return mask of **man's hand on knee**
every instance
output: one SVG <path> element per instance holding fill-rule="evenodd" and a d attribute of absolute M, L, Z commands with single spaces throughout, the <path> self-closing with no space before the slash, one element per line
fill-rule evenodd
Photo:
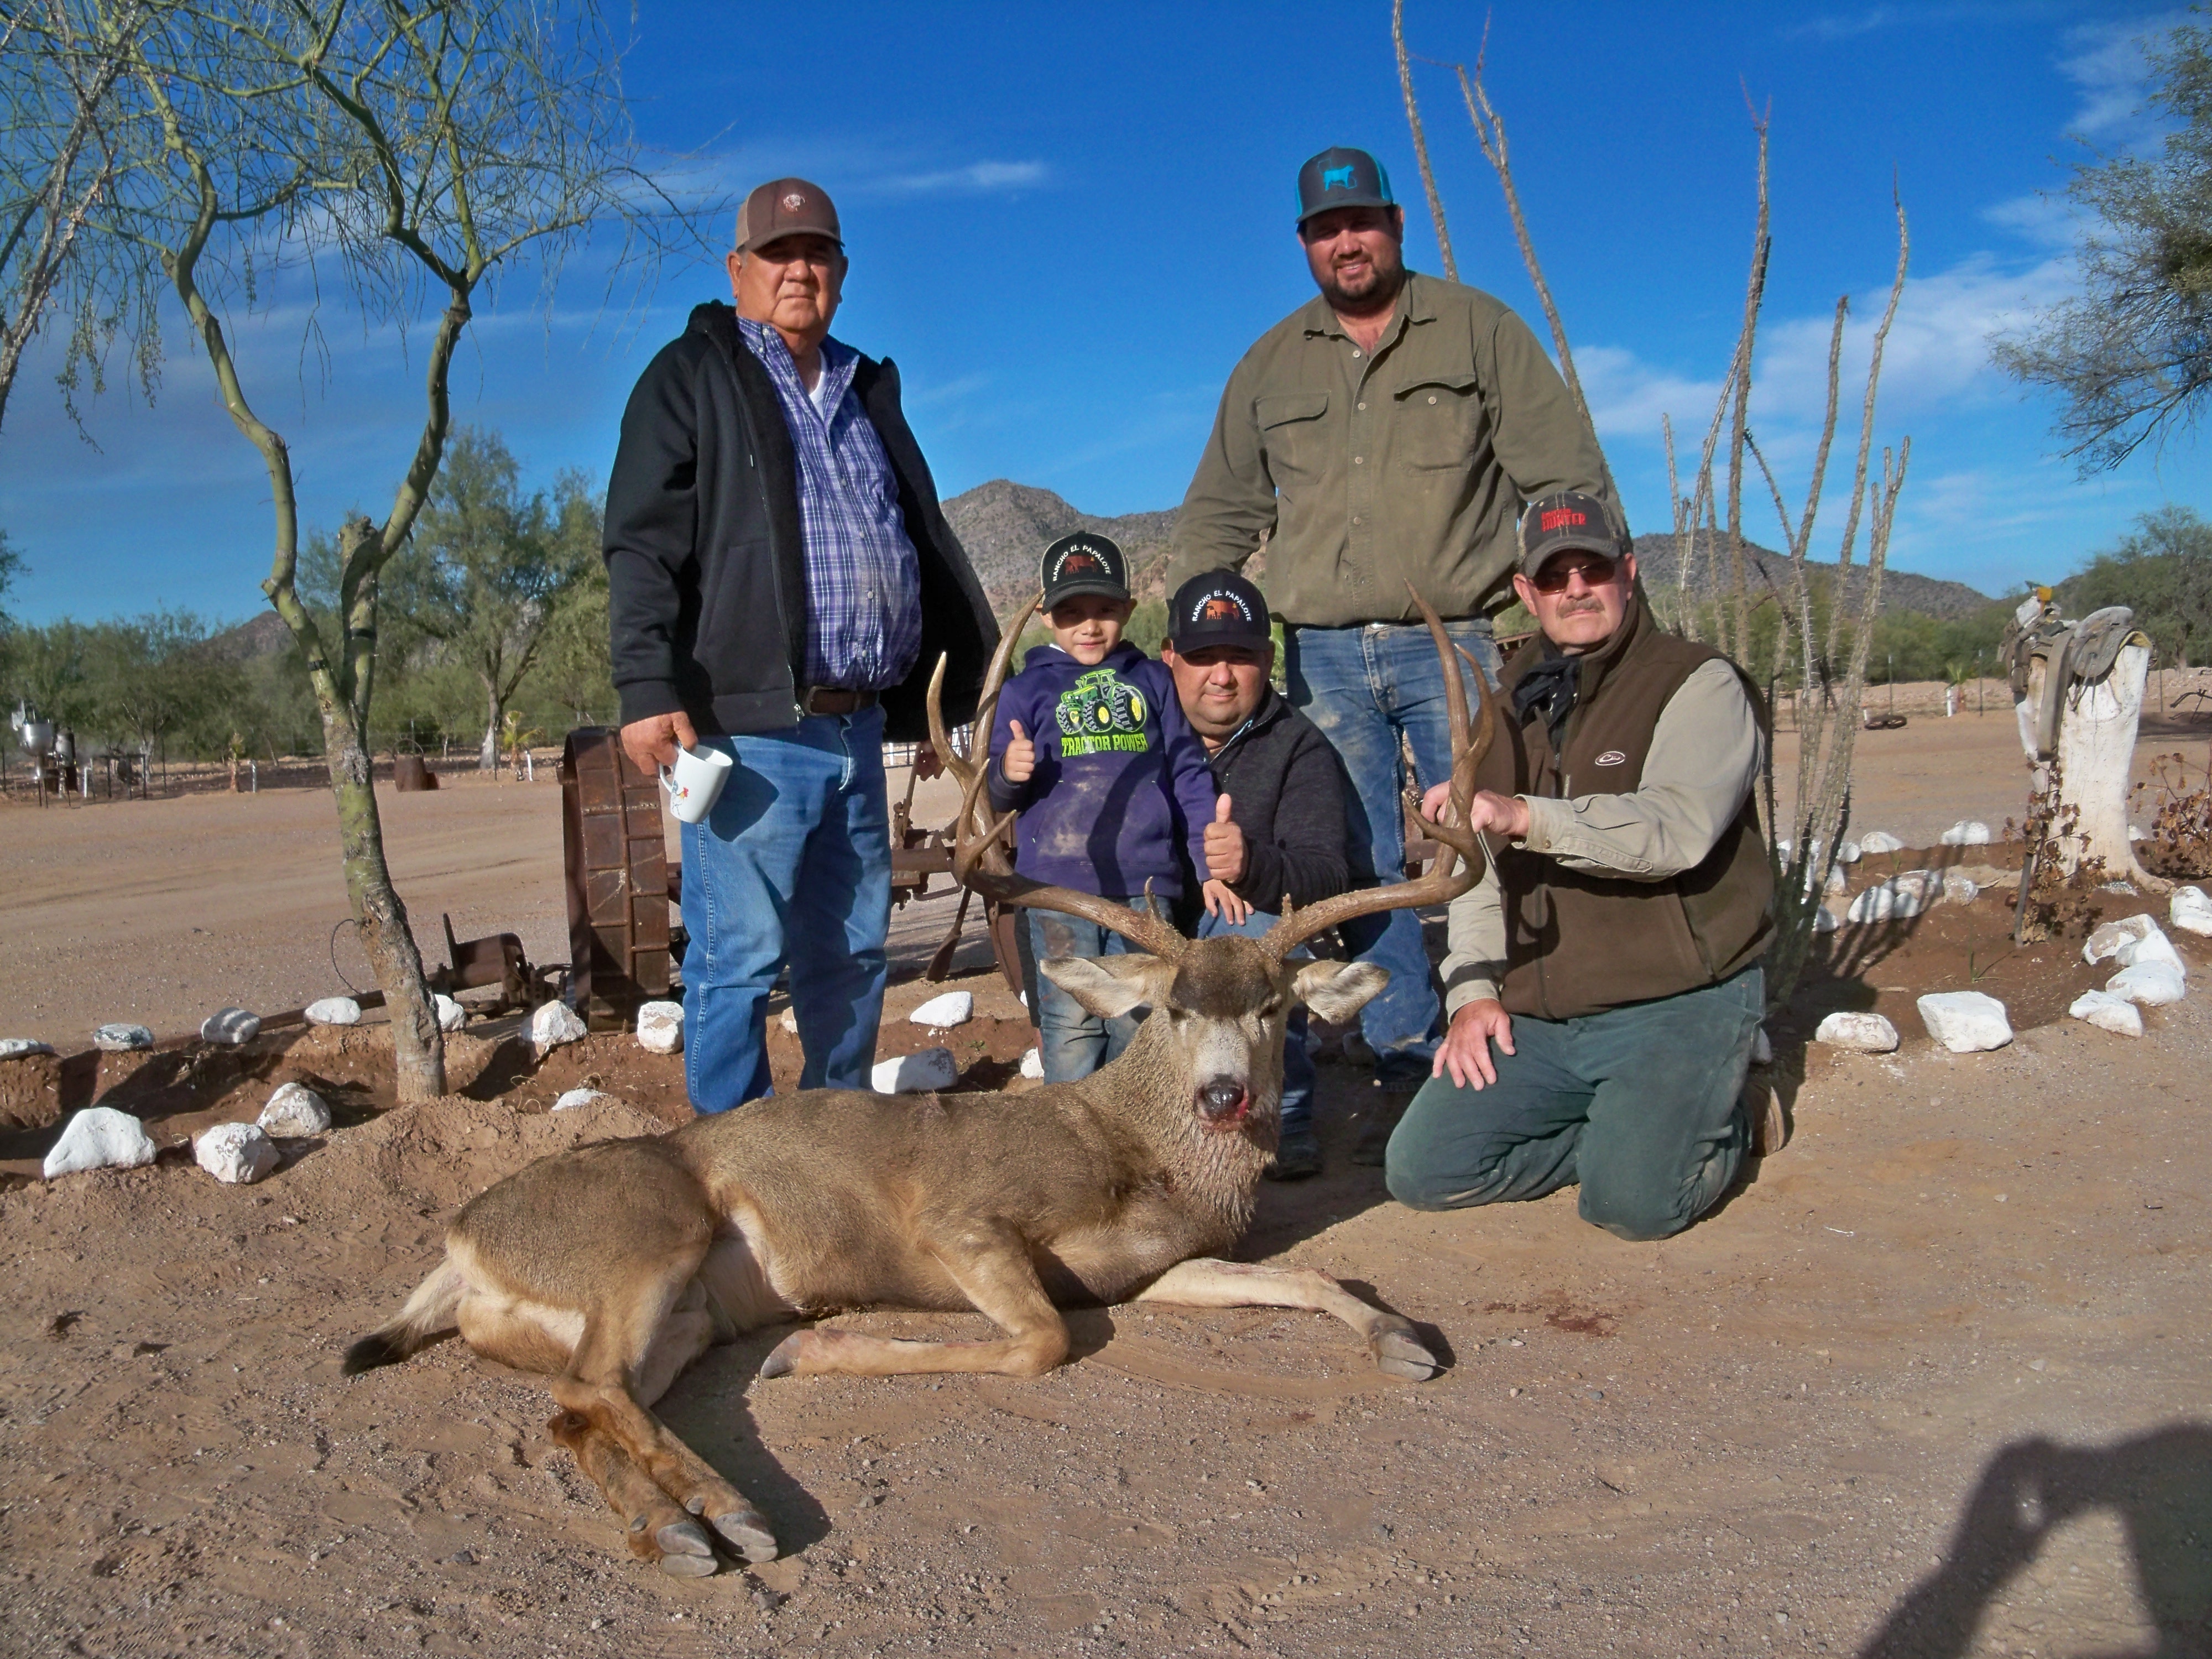
<path fill-rule="evenodd" d="M 678 748 L 696 747 L 697 734 L 687 714 L 680 710 L 669 714 L 651 716 L 623 726 L 619 732 L 623 749 L 637 769 L 651 775 L 660 767 L 674 765 Z"/>
<path fill-rule="evenodd" d="M 1497 1081 L 1496 1068 L 1488 1048 L 1493 1040 L 1501 1054 L 1514 1054 L 1510 1016 L 1496 999 L 1480 999 L 1464 1005 L 1454 1016 L 1433 1061 L 1432 1076 L 1449 1075 L 1456 1085 L 1478 1091 Z"/>

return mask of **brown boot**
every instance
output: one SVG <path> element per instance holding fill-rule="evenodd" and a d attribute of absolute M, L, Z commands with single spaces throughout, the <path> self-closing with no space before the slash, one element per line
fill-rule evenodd
<path fill-rule="evenodd" d="M 1789 1140 L 1790 1127 L 1778 1091 L 1763 1076 L 1753 1075 L 1746 1082 L 1741 1102 L 1748 1125 L 1749 1133 L 1747 1155 L 1762 1158 L 1780 1152 Z"/>
<path fill-rule="evenodd" d="M 1413 1092 L 1389 1092 L 1377 1088 L 1373 1091 L 1371 1106 L 1361 1114 L 1362 1127 L 1349 1161 L 1357 1165 L 1378 1168 L 1384 1165 L 1389 1141 L 1413 1097 Z"/>

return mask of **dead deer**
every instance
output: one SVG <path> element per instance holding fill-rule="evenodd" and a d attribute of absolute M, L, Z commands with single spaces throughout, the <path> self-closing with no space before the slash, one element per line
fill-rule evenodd
<path fill-rule="evenodd" d="M 453 1331 L 484 1358 L 546 1376 L 561 1411 L 550 1425 L 627 1523 L 629 1549 L 678 1577 L 716 1571 L 711 1529 L 746 1561 L 772 1559 L 779 1547 L 769 1523 L 746 1498 L 667 1429 L 649 1408 L 708 1347 L 761 1326 L 871 1306 L 983 1312 L 1003 1334 L 993 1340 L 896 1340 L 815 1322 L 771 1352 L 761 1376 L 986 1372 L 1033 1376 L 1062 1363 L 1070 1341 L 1059 1307 L 1144 1300 L 1197 1307 L 1279 1306 L 1332 1314 L 1359 1334 L 1386 1374 L 1423 1381 L 1440 1367 L 1407 1320 L 1365 1304 L 1323 1273 L 1221 1261 L 1250 1222 L 1258 1182 L 1276 1146 L 1285 1018 L 1297 1000 L 1340 1024 L 1383 987 L 1386 971 L 1358 962 L 1286 960 L 1297 945 L 1350 917 L 1449 900 L 1475 879 L 1479 844 L 1464 827 L 1474 767 L 1495 729 L 1488 689 L 1477 670 L 1483 735 L 1472 739 L 1465 691 L 1441 624 L 1422 605 L 1447 670 L 1454 757 L 1451 822 L 1426 825 L 1447 850 L 1426 876 L 1291 910 L 1264 939 L 1188 939 L 1150 915 L 1013 876 L 1006 853 L 1012 814 L 993 824 L 981 799 L 987 760 L 952 753 L 933 685 L 929 708 L 937 750 L 964 787 L 955 874 L 988 897 L 1091 918 L 1151 954 L 1048 960 L 1042 970 L 1102 1017 L 1152 1007 L 1125 1054 L 1086 1079 L 1022 1094 L 897 1097 L 835 1090 L 767 1097 L 659 1137 L 597 1144 L 539 1160 L 469 1201 L 448 1228 L 444 1259 L 392 1321 L 348 1349 L 348 1375 L 402 1360 Z M 1027 610 L 994 655 L 976 728 L 984 732 Z"/>

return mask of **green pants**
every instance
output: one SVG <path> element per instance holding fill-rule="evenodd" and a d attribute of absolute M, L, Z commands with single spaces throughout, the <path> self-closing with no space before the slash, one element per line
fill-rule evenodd
<path fill-rule="evenodd" d="M 1755 964 L 1720 985 L 1562 1022 L 1513 1016 L 1514 1054 L 1492 1052 L 1498 1080 L 1480 1090 L 1457 1087 L 1448 1075 L 1431 1079 L 1413 1100 L 1389 1143 L 1385 1175 L 1390 1194 L 1411 1208 L 1438 1210 L 1536 1198 L 1577 1182 L 1581 1218 L 1627 1240 L 1652 1240 L 1676 1234 L 1715 1203 L 1732 1181 L 1750 1140 L 1740 1098 L 1764 1004 L 1763 971 Z"/>

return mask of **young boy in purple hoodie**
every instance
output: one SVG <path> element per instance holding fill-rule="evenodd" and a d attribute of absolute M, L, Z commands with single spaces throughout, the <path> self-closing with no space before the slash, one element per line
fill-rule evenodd
<path fill-rule="evenodd" d="M 1193 871 L 1208 871 L 1203 831 L 1216 816 L 1217 791 L 1203 745 L 1185 720 L 1168 669 L 1121 638 L 1132 608 L 1123 552 L 1108 538 L 1079 532 L 1054 543 L 1042 557 L 1043 605 L 1054 641 L 1030 652 L 1022 672 L 1005 683 L 989 742 L 988 792 L 994 811 L 1019 811 L 1015 868 L 1020 875 L 1145 908 L 1149 884 L 1152 912 L 1165 919 L 1182 889 L 1178 847 L 1187 848 Z M 1137 1028 L 1133 1018 L 1100 1019 L 1040 975 L 1034 993 L 1044 1079 L 1070 1082 L 1087 1076 L 1122 1051 Z M 1124 954 L 1121 937 L 1080 918 L 1024 911 L 1035 957 Z M 1238 921 L 1244 904 L 1221 880 L 1204 881 L 1206 908 Z"/>

